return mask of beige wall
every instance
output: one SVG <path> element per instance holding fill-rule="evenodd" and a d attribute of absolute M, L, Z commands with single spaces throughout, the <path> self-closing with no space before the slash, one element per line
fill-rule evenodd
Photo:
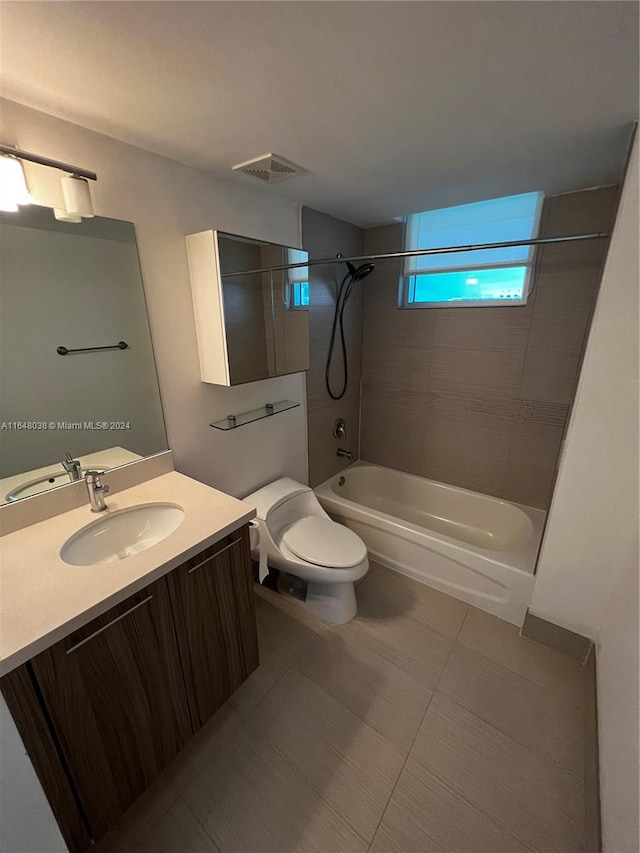
<path fill-rule="evenodd" d="M 607 241 L 549 246 L 539 249 L 533 287 L 527 306 L 398 310 L 399 261 L 379 262 L 364 291 L 361 450 L 362 459 L 536 507 L 548 508 L 563 432 L 577 378 L 582 348 L 597 289 Z M 613 187 L 555 196 L 545 201 L 540 236 L 551 236 L 609 229 L 617 192 Z M 366 253 L 396 251 L 402 248 L 402 225 L 391 225 L 365 231 Z"/>
<path fill-rule="evenodd" d="M 134 222 L 169 442 L 178 470 L 239 497 L 278 476 L 287 475 L 306 482 L 307 476 L 305 385 L 304 374 L 276 378 L 228 389 L 201 383 L 184 235 L 212 228 L 293 246 L 300 245 L 298 206 L 268 192 L 252 189 L 249 179 L 224 181 L 167 159 L 6 100 L 2 102 L 2 141 L 98 172 L 99 181 L 91 188 L 97 214 Z M 208 423 L 283 398 L 302 402 L 301 407 L 228 433 L 212 429 Z M 25 166 L 30 187 L 38 202 L 50 206 L 63 206 L 58 172 L 31 164 Z"/>
<path fill-rule="evenodd" d="M 635 853 L 638 849 L 638 675 L 638 507 L 638 307 L 639 287 L 638 140 L 630 163 L 589 338 L 540 559 L 531 610 L 536 614 L 596 640 L 603 842 L 605 853 Z"/>
<path fill-rule="evenodd" d="M 356 459 L 359 455 L 359 419 L 362 333 L 362 292 L 369 284 L 371 277 L 355 285 L 345 311 L 345 324 L 349 369 L 349 383 L 345 397 L 338 401 L 331 400 L 325 388 L 325 367 L 329 345 L 337 288 L 347 270 L 343 264 L 310 266 L 310 306 L 309 315 L 310 369 L 307 375 L 307 387 L 309 434 L 309 467 L 310 485 L 315 486 L 349 465 L 349 461 L 335 455 L 339 447 L 352 451 Z M 361 254 L 363 247 L 363 231 L 358 227 L 310 209 L 303 207 L 302 216 L 303 248 L 309 252 L 310 259 L 336 256 L 339 252 L 346 257 Z M 332 388 L 340 387 L 342 376 L 342 358 L 337 341 L 332 372 Z M 345 439 L 334 440 L 332 433 L 334 421 L 341 416 L 346 421 L 347 433 Z"/>

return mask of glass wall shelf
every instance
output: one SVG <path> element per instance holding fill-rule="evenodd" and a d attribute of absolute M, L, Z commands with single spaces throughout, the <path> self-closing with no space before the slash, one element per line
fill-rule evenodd
<path fill-rule="evenodd" d="M 211 423 L 210 426 L 224 431 L 232 430 L 246 424 L 298 407 L 301 403 L 287 400 L 272 403 L 268 403 L 257 409 L 235 415 L 230 415 L 222 420 Z"/>

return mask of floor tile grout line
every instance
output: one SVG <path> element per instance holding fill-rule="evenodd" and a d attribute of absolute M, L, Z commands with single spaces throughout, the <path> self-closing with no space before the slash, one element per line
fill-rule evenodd
<path fill-rule="evenodd" d="M 462 619 L 454 640 L 454 647 L 458 643 L 460 635 L 462 631 L 464 626 L 466 623 L 472 608 L 472 606 L 467 604 L 467 608 L 463 619 Z"/>
<path fill-rule="evenodd" d="M 191 814 L 198 825 L 209 839 L 213 845 L 215 853 L 221 853 L 221 850 L 212 837 L 198 815 L 191 806 L 188 800 L 181 794 L 180 797 L 181 801 Z"/>
<path fill-rule="evenodd" d="M 521 672 L 514 669 L 508 666 L 485 653 L 481 652 L 458 639 L 457 639 L 454 644 L 460 646 L 473 653 L 478 655 L 493 664 L 501 667 L 510 673 L 521 678 L 534 686 L 539 690 L 561 699 L 571 705 L 579 709 L 583 706 L 580 701 L 575 701 L 567 696 L 558 694 L 549 688 L 544 686 Z"/>
<path fill-rule="evenodd" d="M 470 805 L 484 816 L 488 820 L 503 830 L 523 847 L 530 847 L 530 844 L 514 834 L 514 832 L 501 822 L 500 818 L 487 813 L 486 811 L 467 797 L 462 790 L 454 789 L 455 793 L 466 801 Z M 442 784 L 451 788 L 451 783 L 444 779 L 433 769 L 424 767 L 424 765 L 420 765 L 425 771 L 429 773 Z M 469 710 L 453 700 L 452 701 L 465 710 Z"/>
<path fill-rule="evenodd" d="M 519 672 L 492 658 L 461 642 L 456 641 L 455 645 L 479 657 L 502 670 L 509 675 L 521 680 L 535 687 L 537 691 L 554 698 L 558 701 L 578 710 L 583 710 L 583 706 L 581 702 L 576 702 L 564 695 L 559 694 L 555 691 L 536 682 Z"/>
<path fill-rule="evenodd" d="M 456 644 L 454 640 L 448 654 L 438 678 L 416 731 L 416 733 L 407 752 L 405 759 L 396 779 L 396 781 L 392 789 L 375 831 L 368 849 L 369 851 L 374 842 L 381 824 L 387 811 L 396 789 L 412 751 L 414 745 L 436 693 L 442 676 Z"/>
<path fill-rule="evenodd" d="M 577 774 L 565 767 L 561 765 L 552 758 L 540 752 L 529 744 L 525 743 L 513 735 L 505 731 L 494 722 L 479 713 L 474 709 L 469 707 L 461 702 L 443 688 L 439 696 L 444 696 L 450 701 L 486 724 L 502 735 L 536 756 L 547 764 L 580 783 L 583 783 L 583 774 L 579 773 Z"/>
<path fill-rule="evenodd" d="M 325 806 L 330 809 L 339 820 L 349 827 L 354 834 L 366 844 L 366 840 L 352 825 L 347 818 L 343 817 L 332 804 L 325 799 L 322 792 L 317 789 L 315 785 L 300 772 L 291 762 L 278 746 L 268 739 L 266 739 L 267 744 L 282 760 L 292 771 L 298 777 L 320 798 Z M 260 735 L 260 732 L 246 719 L 242 720 L 247 724 L 254 734 Z M 334 697 L 327 693 L 327 695 L 337 701 Z"/>

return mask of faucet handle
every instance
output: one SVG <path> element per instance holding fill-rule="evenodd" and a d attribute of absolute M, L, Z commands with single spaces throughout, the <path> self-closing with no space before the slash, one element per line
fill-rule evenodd
<path fill-rule="evenodd" d="M 101 477 L 104 472 L 96 470 L 89 470 L 85 472 L 84 479 L 88 486 L 92 486 L 94 491 L 99 491 L 107 495 L 110 491 L 110 486 L 101 482 Z"/>

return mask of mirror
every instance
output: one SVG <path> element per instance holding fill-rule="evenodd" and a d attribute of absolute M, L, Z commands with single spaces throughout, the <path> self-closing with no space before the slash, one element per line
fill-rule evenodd
<path fill-rule="evenodd" d="M 308 317 L 309 295 L 308 266 L 290 270 L 273 270 L 278 266 L 309 261 L 305 251 L 215 231 L 220 271 L 225 333 L 230 385 L 234 385 L 301 371 L 309 370 L 309 338 Z"/>
<path fill-rule="evenodd" d="M 81 478 L 87 469 L 106 470 L 168 449 L 133 223 L 97 217 L 76 224 L 57 221 L 51 209 L 28 205 L 17 212 L 0 214 L 0 503 L 11 502 Z"/>

